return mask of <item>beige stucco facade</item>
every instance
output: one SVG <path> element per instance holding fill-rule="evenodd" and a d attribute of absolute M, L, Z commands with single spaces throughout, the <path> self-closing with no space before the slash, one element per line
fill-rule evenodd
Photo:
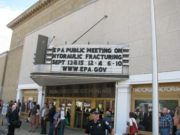
<path fill-rule="evenodd" d="M 0 66 L 1 64 L 0 69 L 0 82 L 2 82 L 3 78 L 4 71 L 6 59 L 7 53 L 2 53 L 4 54 L 0 54 Z"/>
<path fill-rule="evenodd" d="M 85 43 L 89 42 L 96 43 L 101 43 L 103 44 L 108 42 L 113 44 L 118 43 L 129 43 L 131 52 L 130 59 L 130 69 L 130 74 L 134 75 L 151 73 L 151 47 L 150 14 L 150 5 L 149 1 L 143 0 L 133 0 L 135 1 L 127 0 L 120 0 L 118 1 L 114 0 L 110 1 L 106 0 L 80 0 L 76 1 L 70 0 L 66 1 L 62 0 L 57 1 L 53 0 L 50 2 L 46 2 L 42 1 L 37 3 L 12 22 L 7 25 L 13 29 L 13 33 L 12 37 L 10 50 L 9 57 L 7 64 L 7 73 L 5 76 L 5 82 L 4 86 L 6 90 L 3 96 L 6 101 L 15 98 L 17 86 L 19 78 L 20 68 L 21 62 L 22 50 L 24 43 L 24 39 L 27 34 L 42 28 L 64 17 L 79 9 L 80 13 L 83 8 L 92 2 L 95 2 L 93 8 L 92 6 L 91 12 L 97 10 L 96 14 L 88 16 L 88 12 L 82 13 L 84 20 L 90 22 L 89 25 L 95 23 L 95 17 L 98 18 L 105 14 L 109 15 L 107 20 L 104 24 L 100 26 L 88 33 L 88 36 L 86 36 L 79 41 L 79 43 Z M 160 1 L 156 1 L 156 15 L 158 39 L 158 66 L 159 72 L 179 71 L 180 67 L 180 62 L 178 59 L 180 58 L 179 47 L 180 38 L 179 37 L 180 23 L 178 23 L 180 19 L 180 15 L 179 0 L 174 0 L 170 1 L 168 0 L 164 0 Z M 66 41 L 72 41 L 79 35 L 87 29 L 85 27 L 75 35 L 71 35 L 74 38 L 70 38 L 70 35 L 67 36 L 62 36 L 63 40 L 57 41 L 62 44 Z M 94 33 L 98 33 L 96 36 L 102 37 L 100 38 L 93 38 Z M 76 24 L 80 23 L 76 20 Z M 78 30 L 74 28 L 70 30 Z M 113 21 L 107 21 L 109 20 L 115 20 Z M 69 34 L 67 29 L 67 34 Z M 70 23 L 66 25 L 70 25 Z M 11 94 L 7 93 L 11 92 Z"/>
<path fill-rule="evenodd" d="M 67 0 L 53 0 L 50 2 L 42 1 L 38 2 L 20 16 L 17 20 L 21 20 L 21 21 L 17 23 L 13 23 L 16 19 L 7 25 L 13 30 L 13 32 L 11 42 L 9 57 L 7 64 L 7 72 L 5 76 L 4 88 L 5 90 L 3 94 L 3 97 L 4 101 L 15 100 L 17 91 L 20 70 L 21 62 L 22 51 L 24 43 L 24 39 L 27 34 L 40 27 L 62 16 L 71 12 L 80 8 L 82 4 L 83 5 L 89 2 L 91 0 L 76 0 L 78 1 L 71 0 L 65 1 Z M 24 18 L 22 20 L 20 19 L 23 15 Z"/>
<path fill-rule="evenodd" d="M 130 75 L 134 75 L 149 74 L 152 72 L 151 54 L 151 41 L 150 6 L 150 2 L 143 0 L 139 1 L 135 1 L 111 0 L 112 1 L 104 0 L 99 0 L 93 3 L 92 3 L 86 7 L 80 9 L 62 18 L 60 17 L 44 25 L 43 25 L 26 35 L 24 42 L 25 46 L 24 48 L 19 83 L 21 84 L 34 83 L 28 75 L 33 71 L 34 52 L 35 53 L 38 34 L 47 35 L 51 40 L 54 35 L 55 38 L 52 44 L 55 46 L 63 45 L 66 43 L 71 44 L 73 41 L 105 15 L 108 15 L 108 18 L 103 21 L 79 40 L 76 44 L 86 44 L 89 42 L 92 44 L 122 44 L 124 43 L 129 45 L 130 49 Z M 178 18 L 179 9 L 176 4 L 179 1 L 157 1 L 156 4 L 157 32 L 158 56 L 158 71 L 159 73 L 175 71 L 180 71 L 180 61 L 178 60 L 180 57 L 180 53 L 178 53 L 180 40 L 179 35 L 179 26 L 174 27 L 174 18 Z M 50 7 L 40 14 L 46 13 L 48 9 L 54 7 Z M 93 13 L 96 8 L 96 14 Z M 37 18 L 33 17 L 38 20 Z M 26 67 L 24 66 L 29 65 Z"/>
<path fill-rule="evenodd" d="M 6 102 L 10 101 L 11 100 L 15 100 L 16 98 L 17 91 L 16 91 L 18 83 L 19 73 L 20 66 L 21 64 L 21 60 L 22 50 L 23 46 L 19 47 L 13 50 L 10 50 L 8 54 L 8 58 L 6 72 L 4 80 L 4 85 L 2 99 Z"/>
<path fill-rule="evenodd" d="M 6 72 L 5 67 L 6 69 L 7 56 L 8 52 L 3 52 L 5 53 L 0 54 L 0 66 L 1 64 L 0 69 L 0 98 L 2 98 L 2 94 L 4 82 L 5 70 Z"/>

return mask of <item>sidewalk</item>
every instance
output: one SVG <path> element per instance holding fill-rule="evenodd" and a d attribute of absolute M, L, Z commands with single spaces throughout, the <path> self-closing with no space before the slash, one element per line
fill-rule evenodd
<path fill-rule="evenodd" d="M 40 135 L 40 128 L 36 129 L 36 131 L 32 133 L 33 132 L 28 132 L 29 128 L 29 123 L 28 123 L 24 121 L 23 121 L 22 125 L 20 129 L 16 129 L 15 131 L 15 135 Z M 84 134 L 83 130 L 73 129 L 66 127 L 65 130 L 65 134 L 63 135 L 84 135 Z M 1 122 L 0 124 L 0 135 L 7 135 L 7 123 L 5 121 L 7 120 L 3 120 L 3 126 Z"/>

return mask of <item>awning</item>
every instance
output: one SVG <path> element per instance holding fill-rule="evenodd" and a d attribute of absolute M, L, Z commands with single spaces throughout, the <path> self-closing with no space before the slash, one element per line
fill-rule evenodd
<path fill-rule="evenodd" d="M 122 81 L 127 79 L 130 77 L 127 75 L 104 75 L 86 74 L 75 74 L 57 73 L 51 73 L 53 72 L 45 73 L 41 73 L 33 72 L 35 73 L 31 73 L 31 77 L 35 82 L 41 86 L 51 86 L 62 85 L 79 84 L 97 83 L 110 82 Z"/>

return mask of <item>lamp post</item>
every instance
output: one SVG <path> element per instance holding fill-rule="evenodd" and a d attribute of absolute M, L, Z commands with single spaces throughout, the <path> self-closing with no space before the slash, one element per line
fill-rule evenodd
<path fill-rule="evenodd" d="M 158 135 L 159 133 L 159 101 L 158 84 L 158 77 L 157 60 L 157 48 L 156 31 L 155 14 L 154 4 L 154 0 L 151 0 L 151 26 L 152 34 L 151 32 L 152 36 L 152 61 L 153 65 L 152 82 L 152 94 L 153 110 L 153 135 Z"/>

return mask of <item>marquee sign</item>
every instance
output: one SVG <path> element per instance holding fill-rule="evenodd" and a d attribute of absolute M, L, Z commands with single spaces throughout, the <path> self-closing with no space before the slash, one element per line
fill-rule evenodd
<path fill-rule="evenodd" d="M 52 71 L 55 72 L 77 73 L 87 74 L 104 74 L 102 75 L 111 74 L 120 74 L 118 75 L 124 74 L 123 71 L 123 67 L 128 67 L 129 61 L 129 50 L 127 46 L 117 45 L 67 45 L 63 46 L 55 47 L 53 48 L 52 57 L 52 62 L 51 60 L 52 66 Z"/>

